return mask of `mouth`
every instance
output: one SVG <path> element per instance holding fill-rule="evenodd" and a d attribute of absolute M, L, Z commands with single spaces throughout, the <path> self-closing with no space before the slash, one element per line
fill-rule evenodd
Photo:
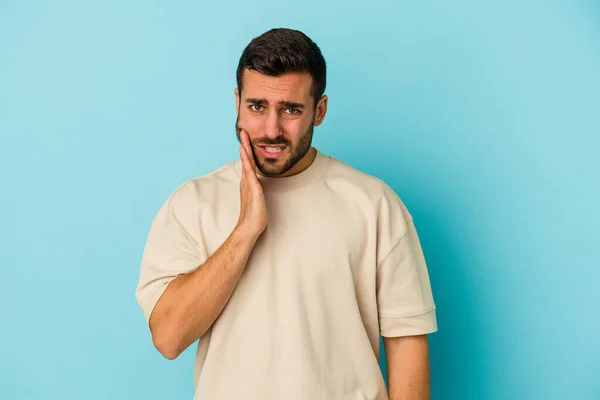
<path fill-rule="evenodd" d="M 286 146 L 280 145 L 276 145 L 274 146 L 257 146 L 260 151 L 262 155 L 268 158 L 276 158 L 284 154 L 285 150 L 286 150 Z"/>

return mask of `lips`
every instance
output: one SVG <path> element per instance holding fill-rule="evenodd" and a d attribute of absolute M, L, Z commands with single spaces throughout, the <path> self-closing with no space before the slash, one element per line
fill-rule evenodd
<path fill-rule="evenodd" d="M 287 147 L 278 145 L 276 146 L 269 145 L 267 146 L 257 146 L 260 151 L 262 155 L 268 158 L 276 158 L 284 154 Z M 275 150 L 279 149 L 279 151 Z"/>

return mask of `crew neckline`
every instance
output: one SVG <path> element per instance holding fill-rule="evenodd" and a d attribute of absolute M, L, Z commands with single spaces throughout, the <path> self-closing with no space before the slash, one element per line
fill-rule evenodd
<path fill-rule="evenodd" d="M 315 158 L 309 166 L 301 172 L 291 176 L 285 177 L 267 177 L 257 173 L 257 176 L 262 185 L 264 191 L 272 192 L 275 191 L 285 191 L 300 187 L 305 185 L 315 178 L 324 176 L 330 161 L 330 157 L 323 154 L 317 148 L 313 147 L 316 152 Z M 233 167 L 237 176 L 241 179 L 242 173 L 242 163 L 239 159 L 232 163 Z"/>

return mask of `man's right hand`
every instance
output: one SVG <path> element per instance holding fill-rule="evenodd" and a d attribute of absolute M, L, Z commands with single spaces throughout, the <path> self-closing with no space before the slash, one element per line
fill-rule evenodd
<path fill-rule="evenodd" d="M 266 228 L 267 220 L 266 203 L 262 186 L 256 174 L 256 168 L 249 138 L 246 132 L 242 131 L 240 153 L 242 164 L 242 176 L 240 186 L 240 214 L 237 226 L 223 243 L 204 263 L 188 273 L 180 274 L 168 286 L 156 304 L 149 320 L 153 341 L 157 349 L 168 359 L 173 359 L 206 333 L 218 317 L 229 300 L 244 270 L 258 238 Z"/>
<path fill-rule="evenodd" d="M 240 147 L 240 155 L 242 163 L 242 176 L 240 184 L 240 214 L 237 227 L 248 234 L 256 237 L 260 236 L 265 229 L 267 224 L 267 214 L 265 198 L 262 186 L 257 176 L 257 169 L 253 155 L 249 137 L 246 131 L 241 130 L 240 135 L 242 145 Z"/>

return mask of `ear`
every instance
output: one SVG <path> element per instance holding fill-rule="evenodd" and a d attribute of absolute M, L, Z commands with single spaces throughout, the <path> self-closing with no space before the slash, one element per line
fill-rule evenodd
<path fill-rule="evenodd" d="M 236 101 L 236 113 L 239 113 L 240 100 L 239 93 L 239 89 L 236 87 L 234 90 L 235 97 Z"/>
<path fill-rule="evenodd" d="M 315 114 L 314 124 L 315 126 L 319 126 L 323 121 L 325 117 L 327 111 L 328 101 L 328 97 L 325 95 L 323 95 L 317 104 Z"/>

